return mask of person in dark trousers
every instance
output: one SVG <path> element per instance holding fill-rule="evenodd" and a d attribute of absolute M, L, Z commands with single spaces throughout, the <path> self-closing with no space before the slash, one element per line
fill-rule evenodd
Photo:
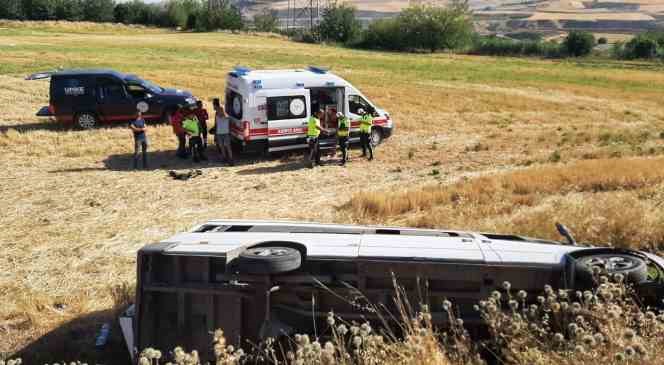
<path fill-rule="evenodd" d="M 313 168 L 314 164 L 321 165 L 320 157 L 319 138 L 321 131 L 325 131 L 321 126 L 320 119 L 322 115 L 322 110 L 317 110 L 308 120 L 307 134 L 309 147 L 308 154 L 309 162 Z"/>
<path fill-rule="evenodd" d="M 188 137 L 189 135 L 189 148 L 191 152 L 193 160 L 196 164 L 202 160 L 208 160 L 204 153 L 203 146 L 201 136 L 200 125 L 194 109 L 187 109 L 182 125 L 185 132 Z"/>
<path fill-rule="evenodd" d="M 343 113 L 339 112 L 336 116 L 337 116 L 338 128 L 337 132 L 338 142 L 342 154 L 342 158 L 341 165 L 345 165 L 348 159 L 347 153 L 348 147 L 348 140 L 350 129 L 350 123 L 347 117 Z"/>
<path fill-rule="evenodd" d="M 129 127 L 133 133 L 134 141 L 134 146 L 133 165 L 134 169 L 138 169 L 139 157 L 142 151 L 142 160 L 143 168 L 146 169 L 148 168 L 147 159 L 147 144 L 146 125 L 141 112 L 139 110 L 137 117 L 134 121 L 130 122 Z"/>
<path fill-rule="evenodd" d="M 368 149 L 369 155 L 368 159 L 369 161 L 373 160 L 373 153 L 370 136 L 373 122 L 373 117 L 368 113 L 364 110 L 360 108 L 357 113 L 361 116 L 360 121 L 360 138 L 362 149 L 362 157 L 366 157 Z"/>
<path fill-rule="evenodd" d="M 174 133 L 177 138 L 178 142 L 178 148 L 177 146 L 176 156 L 183 159 L 187 159 L 188 155 L 186 148 L 186 134 L 182 126 L 182 124 L 184 117 L 184 109 L 183 105 L 178 105 L 178 109 L 171 115 L 171 123 Z"/>
<path fill-rule="evenodd" d="M 213 101 L 213 107 L 215 111 L 215 127 L 214 125 L 215 142 L 218 150 L 223 160 L 233 167 L 234 163 L 231 143 L 230 126 L 230 120 L 226 115 L 224 109 L 220 104 L 219 98 L 215 98 Z"/>
<path fill-rule="evenodd" d="M 199 123 L 199 128 L 201 132 L 203 147 L 206 150 L 208 143 L 207 139 L 208 135 L 207 120 L 208 122 L 209 116 L 207 110 L 205 109 L 201 100 L 198 100 L 196 104 L 197 106 L 195 110 L 195 113 L 198 119 Z"/>

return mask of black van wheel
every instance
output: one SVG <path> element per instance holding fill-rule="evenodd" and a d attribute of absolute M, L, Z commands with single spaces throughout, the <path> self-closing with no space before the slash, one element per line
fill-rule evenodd
<path fill-rule="evenodd" d="M 96 127 L 98 123 L 97 117 L 93 114 L 88 112 L 84 112 L 76 115 L 75 121 L 77 126 L 78 127 L 82 129 L 90 129 Z"/>
<path fill-rule="evenodd" d="M 245 250 L 239 255 L 237 265 L 239 272 L 251 274 L 274 274 L 283 273 L 295 270 L 299 268 L 301 264 L 301 253 L 297 249 L 286 247 L 257 247 Z"/>
<path fill-rule="evenodd" d="M 374 148 L 375 147 L 379 145 L 382 141 L 383 137 L 382 129 L 378 127 L 374 127 L 371 129 L 370 142 Z"/>
<path fill-rule="evenodd" d="M 609 275 L 622 274 L 626 282 L 637 284 L 647 281 L 648 273 L 647 263 L 642 259 L 636 256 L 620 253 L 609 253 L 607 254 L 597 254 L 580 257 L 576 261 L 576 267 L 575 278 L 577 283 L 585 287 L 590 287 L 594 281 L 593 274 L 593 270 L 596 266 L 602 274 Z"/>

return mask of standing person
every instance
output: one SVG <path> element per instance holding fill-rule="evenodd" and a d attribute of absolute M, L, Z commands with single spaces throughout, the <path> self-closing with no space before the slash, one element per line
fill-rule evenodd
<path fill-rule="evenodd" d="M 184 110 L 183 105 L 178 105 L 178 109 L 171 115 L 171 124 L 175 135 L 178 141 L 178 145 L 176 153 L 176 156 L 180 158 L 185 159 L 189 156 L 186 150 L 186 135 L 182 125 L 184 117 Z"/>
<path fill-rule="evenodd" d="M 368 113 L 364 110 L 360 108 L 357 113 L 361 116 L 360 121 L 360 137 L 362 149 L 362 156 L 365 157 L 366 155 L 366 151 L 368 148 L 369 154 L 368 161 L 373 160 L 373 152 L 370 139 L 371 129 L 373 122 L 373 117 Z"/>
<path fill-rule="evenodd" d="M 230 119 L 226 115 L 224 109 L 220 104 L 219 98 L 215 98 L 213 101 L 213 107 L 215 111 L 215 140 L 217 148 L 223 159 L 232 166 L 234 165 L 231 143 L 230 128 Z"/>
<path fill-rule="evenodd" d="M 130 122 L 129 127 L 133 133 L 134 141 L 134 146 L 133 165 L 134 169 L 138 169 L 139 155 L 142 151 L 143 168 L 148 169 L 147 160 L 147 144 L 146 125 L 141 112 L 139 110 L 137 117 L 134 121 Z"/>
<path fill-rule="evenodd" d="M 338 128 L 337 134 L 339 146 L 341 150 L 342 154 L 342 158 L 341 165 L 345 165 L 348 159 L 347 153 L 348 145 L 348 140 L 350 128 L 350 124 L 348 119 L 343 113 L 339 112 L 336 116 L 337 116 Z"/>
<path fill-rule="evenodd" d="M 209 116 L 207 110 L 205 109 L 201 100 L 198 100 L 196 104 L 197 108 L 195 109 L 195 113 L 198 119 L 199 123 L 199 127 L 202 136 L 203 148 L 206 149 L 208 143 L 207 138 L 208 134 L 207 123 Z"/>
<path fill-rule="evenodd" d="M 202 160 L 207 160 L 203 150 L 200 127 L 198 119 L 192 105 L 191 109 L 188 109 L 184 117 L 183 123 L 183 128 L 185 132 L 189 137 L 189 148 L 191 152 L 192 156 L 194 162 L 198 163 Z"/>
<path fill-rule="evenodd" d="M 308 152 L 309 163 L 311 163 L 313 168 L 314 164 L 321 165 L 320 157 L 319 138 L 320 134 L 323 129 L 321 125 L 320 119 L 322 115 L 322 110 L 318 110 L 308 119 L 308 128 L 307 133 L 309 149 Z"/>

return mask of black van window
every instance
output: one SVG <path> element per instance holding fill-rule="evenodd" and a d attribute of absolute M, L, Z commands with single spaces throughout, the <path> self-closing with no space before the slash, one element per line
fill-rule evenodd
<path fill-rule="evenodd" d="M 281 97 L 271 97 L 267 98 L 268 120 L 278 120 L 297 119 L 306 117 L 307 113 L 306 100 L 304 96 L 285 96 Z"/>
<path fill-rule="evenodd" d="M 148 92 L 143 86 L 135 84 L 128 84 L 127 86 L 127 90 L 130 95 L 135 99 L 140 99 L 145 98 L 148 93 Z"/>
<path fill-rule="evenodd" d="M 86 93 L 85 87 L 82 80 L 77 78 L 58 78 L 55 83 L 55 94 L 58 96 L 80 96 Z"/>
<path fill-rule="evenodd" d="M 226 95 L 226 113 L 235 118 L 236 119 L 242 119 L 243 115 L 243 99 L 241 95 L 231 90 L 229 90 Z"/>
<path fill-rule="evenodd" d="M 122 101 L 127 99 L 126 93 L 123 85 L 115 80 L 107 79 L 98 79 L 97 82 L 98 97 L 100 101 L 109 102 L 115 102 Z"/>

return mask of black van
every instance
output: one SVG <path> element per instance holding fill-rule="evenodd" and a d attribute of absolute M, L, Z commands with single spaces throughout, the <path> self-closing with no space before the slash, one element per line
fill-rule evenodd
<path fill-rule="evenodd" d="M 163 88 L 140 78 L 135 75 L 130 75 L 111 70 L 93 69 L 84 69 L 37 73 L 27 76 L 27 80 L 50 78 L 50 104 L 40 109 L 36 115 L 42 117 L 54 117 L 58 122 L 67 123 L 73 123 L 78 127 L 86 129 L 94 127 L 103 122 L 125 122 L 136 117 L 138 103 L 145 102 L 147 111 L 142 114 L 147 121 L 169 121 L 178 104 L 188 104 L 196 102 L 191 93 L 187 91 Z"/>

